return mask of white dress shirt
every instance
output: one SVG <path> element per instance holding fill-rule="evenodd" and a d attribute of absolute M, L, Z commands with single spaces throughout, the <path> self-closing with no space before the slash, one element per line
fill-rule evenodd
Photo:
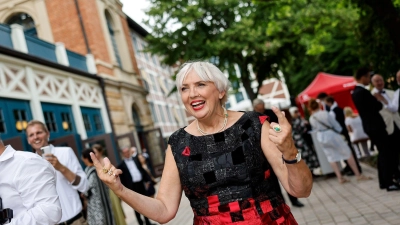
<path fill-rule="evenodd" d="M 362 87 L 362 88 L 366 89 L 368 88 L 364 85 L 360 83 L 356 83 L 356 86 Z"/>
<path fill-rule="evenodd" d="M 384 109 L 385 108 L 392 112 L 397 112 L 397 109 L 396 105 L 398 105 L 398 93 L 397 96 L 397 103 L 394 104 L 394 100 L 395 96 L 393 96 L 393 98 L 390 97 L 387 92 L 389 92 L 389 91 L 393 93 L 393 91 L 387 89 L 383 89 L 384 93 L 380 92 L 380 94 L 386 99 L 387 103 L 387 104 L 383 102 L 381 103 L 384 105 Z M 379 91 L 375 88 L 373 88 L 371 92 L 373 94 L 378 93 Z"/>
<path fill-rule="evenodd" d="M 381 92 L 381 95 L 386 99 L 387 103 L 381 102 L 384 106 L 379 112 L 384 120 L 384 121 L 386 125 L 386 131 L 387 131 L 389 135 L 393 134 L 396 125 L 399 129 L 400 127 L 400 117 L 397 111 L 398 103 L 395 106 L 393 103 L 393 99 L 399 100 L 397 99 L 399 98 L 395 98 L 395 94 L 392 90 L 384 89 L 383 88 L 384 93 Z M 379 92 L 375 87 L 371 92 L 374 94 Z M 397 96 L 398 97 L 398 93 Z"/>
<path fill-rule="evenodd" d="M 59 196 L 62 210 L 62 217 L 60 223 L 68 220 L 72 218 L 82 211 L 82 205 L 77 191 L 83 192 L 87 191 L 89 187 L 86 175 L 81 166 L 73 150 L 69 147 L 55 147 L 52 145 L 50 145 L 52 154 L 56 156 L 59 162 L 66 167 L 71 171 L 77 175 L 81 177 L 80 183 L 78 185 L 74 186 L 67 180 L 61 172 L 56 171 L 57 179 L 57 192 Z"/>
<path fill-rule="evenodd" d="M 136 165 L 136 164 L 133 160 L 131 156 L 130 158 L 124 159 L 125 163 L 127 166 L 130 173 L 132 177 L 133 182 L 138 182 L 142 181 L 142 176 L 139 170 Z"/>
<path fill-rule="evenodd" d="M 394 93 L 393 98 L 391 102 L 391 107 L 392 105 L 391 111 L 394 112 L 398 112 L 399 104 L 399 100 L 400 88 L 398 88 Z"/>
<path fill-rule="evenodd" d="M 336 115 L 334 111 L 332 110 L 337 107 L 338 107 L 338 104 L 335 102 L 334 101 L 331 107 L 330 105 L 330 108 L 329 115 L 336 119 Z"/>
<path fill-rule="evenodd" d="M 13 210 L 13 218 L 10 224 L 17 225 L 55 224 L 60 221 L 62 214 L 59 198 L 56 189 L 56 172 L 52 165 L 37 155 L 29 152 L 15 151 L 9 144 L 0 156 L 0 197 L 2 198 L 3 208 L 9 208 Z"/>

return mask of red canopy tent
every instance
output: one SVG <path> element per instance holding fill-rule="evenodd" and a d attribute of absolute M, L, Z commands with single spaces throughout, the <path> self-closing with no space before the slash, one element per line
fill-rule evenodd
<path fill-rule="evenodd" d="M 354 88 L 356 84 L 355 79 L 351 76 L 342 76 L 329 74 L 320 72 L 315 78 L 309 86 L 297 96 L 296 101 L 299 104 L 304 107 L 308 101 L 312 98 L 316 98 L 319 93 L 324 92 L 327 94 L 332 96 L 341 108 L 349 106 L 356 112 L 357 112 L 352 100 L 351 96 L 351 92 Z"/>

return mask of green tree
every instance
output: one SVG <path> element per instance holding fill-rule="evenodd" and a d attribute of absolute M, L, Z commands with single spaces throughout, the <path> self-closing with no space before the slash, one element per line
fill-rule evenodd
<path fill-rule="evenodd" d="M 252 79 L 250 75 L 249 65 L 258 65 L 257 61 L 259 55 L 263 55 L 267 50 L 267 37 L 265 34 L 265 27 L 261 27 L 254 21 L 254 17 L 257 13 L 258 8 L 250 1 L 234 0 L 203 0 L 175 1 L 151 0 L 152 5 L 147 13 L 153 22 L 149 25 L 152 29 L 152 36 L 148 37 L 149 46 L 148 51 L 165 56 L 164 63 L 171 65 L 190 60 L 203 59 L 210 60 L 224 70 L 226 69 L 230 75 L 230 80 L 234 82 L 238 81 L 234 67 L 235 63 L 239 66 L 240 74 L 240 81 L 243 85 L 249 97 L 253 100 L 257 95 L 258 89 L 254 91 L 251 86 Z"/>
<path fill-rule="evenodd" d="M 397 85 L 394 78 L 396 73 L 400 68 L 399 66 L 400 62 L 400 12 L 400 0 L 381 0 L 383 1 L 369 0 L 364 1 L 358 0 L 351 0 L 358 6 L 360 13 L 360 18 L 357 29 L 357 36 L 362 46 L 360 54 L 364 65 L 368 66 L 377 73 L 386 78 L 388 87 L 391 88 L 397 87 Z"/>
<path fill-rule="evenodd" d="M 271 41 L 270 47 L 268 51 L 272 57 L 276 58 L 276 64 L 279 70 L 283 71 L 291 94 L 297 94 L 310 84 L 318 72 L 324 72 L 342 75 L 352 75 L 355 68 L 359 66 L 360 62 L 359 55 L 360 44 L 355 35 L 355 31 L 358 23 L 358 9 L 345 0 L 328 1 L 316 0 L 300 0 L 294 1 L 285 0 L 273 2 L 273 7 L 264 5 L 265 11 L 269 11 L 268 18 L 264 20 L 267 24 L 266 32 Z"/>
<path fill-rule="evenodd" d="M 399 63 L 398 34 L 393 30 L 399 21 L 398 10 L 400 0 L 384 0 L 385 4 L 380 5 L 374 0 L 363 1 L 359 0 L 335 0 L 331 1 L 321 0 L 256 0 L 252 1 L 238 0 L 197 0 L 179 1 L 151 0 L 152 8 L 147 12 L 151 19 L 152 36 L 148 36 L 149 46 L 148 51 L 165 56 L 164 63 L 172 65 L 190 60 L 207 59 L 229 72 L 233 84 L 242 83 L 251 99 L 257 97 L 258 89 L 253 90 L 251 86 L 250 65 L 260 85 L 265 78 L 278 77 L 278 70 L 283 72 L 291 94 L 296 95 L 309 85 L 319 71 L 342 75 L 352 75 L 358 67 L 368 65 L 376 71 L 389 78 L 396 72 Z M 242 77 L 237 78 L 234 67 L 237 63 Z M 381 12 L 389 12 L 390 16 L 383 17 Z"/>

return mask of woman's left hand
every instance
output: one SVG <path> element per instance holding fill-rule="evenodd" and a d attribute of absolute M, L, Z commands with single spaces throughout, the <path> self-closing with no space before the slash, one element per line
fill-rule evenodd
<path fill-rule="evenodd" d="M 281 151 L 283 155 L 291 155 L 296 154 L 293 149 L 295 149 L 294 142 L 292 136 L 292 128 L 290 124 L 286 118 L 284 112 L 279 110 L 277 107 L 272 107 L 273 112 L 275 113 L 278 119 L 279 124 L 273 122 L 270 124 L 269 135 L 269 139 L 275 144 L 279 151 Z"/>

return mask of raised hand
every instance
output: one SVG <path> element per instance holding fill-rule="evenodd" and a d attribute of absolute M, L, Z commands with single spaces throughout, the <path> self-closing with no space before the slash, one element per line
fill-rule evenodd
<path fill-rule="evenodd" d="M 119 175 L 123 173 L 120 169 L 116 169 L 111 163 L 109 159 L 107 157 L 103 159 L 103 160 L 102 164 L 93 153 L 90 153 L 90 156 L 96 169 L 98 176 L 109 188 L 115 192 L 121 191 L 123 190 L 123 186 L 120 180 Z"/>
<path fill-rule="evenodd" d="M 281 151 L 284 156 L 291 157 L 296 155 L 297 154 L 297 150 L 293 150 L 296 149 L 294 145 L 294 142 L 292 136 L 292 129 L 291 125 L 286 118 L 284 112 L 279 110 L 277 107 L 272 107 L 273 112 L 275 113 L 278 119 L 279 124 L 272 122 L 270 125 L 269 134 L 269 138 L 277 147 L 279 151 Z"/>

